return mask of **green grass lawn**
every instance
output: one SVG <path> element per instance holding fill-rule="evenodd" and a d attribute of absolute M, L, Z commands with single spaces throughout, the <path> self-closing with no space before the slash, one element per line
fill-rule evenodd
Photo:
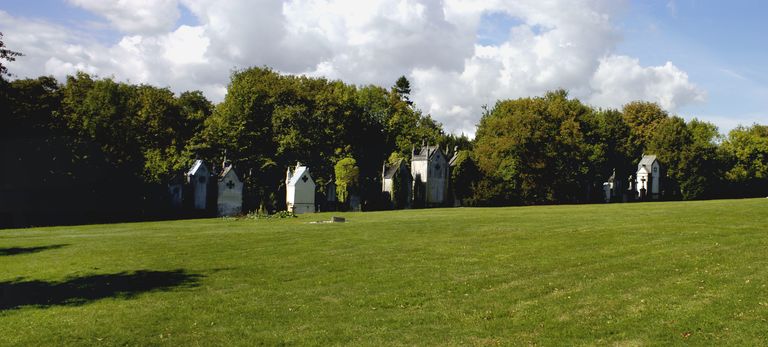
<path fill-rule="evenodd" d="M 767 345 L 768 337 L 768 199 L 498 208 L 433 209 L 367 213 L 336 213 L 348 218 L 346 224 L 308 224 L 315 220 L 330 219 L 330 214 L 305 215 L 295 219 L 269 220 L 215 219 L 9 230 L 0 230 L 0 345 L 347 345 Z"/>

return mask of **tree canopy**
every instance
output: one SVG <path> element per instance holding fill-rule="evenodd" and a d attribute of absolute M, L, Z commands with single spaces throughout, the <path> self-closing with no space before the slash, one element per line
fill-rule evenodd
<path fill-rule="evenodd" d="M 475 141 L 475 154 L 480 170 L 500 187 L 501 196 L 487 195 L 482 200 L 501 200 L 510 203 L 543 203 L 578 200 L 592 180 L 589 176 L 590 168 L 587 160 L 597 148 L 585 132 L 587 117 L 593 110 L 574 99 L 568 99 L 566 91 L 561 90 L 548 93 L 542 97 L 501 101 L 481 119 Z"/>
<path fill-rule="evenodd" d="M 755 124 L 749 127 L 739 126 L 731 131 L 722 146 L 723 153 L 730 165 L 726 165 L 725 177 L 729 182 L 738 186 L 740 195 L 753 196 L 764 196 L 768 194 L 768 126 Z"/>
<path fill-rule="evenodd" d="M 8 71 L 6 66 L 1 62 L 4 60 L 11 62 L 15 61 L 15 58 L 23 55 L 22 53 L 8 49 L 5 45 L 3 41 L 3 34 L 4 33 L 0 32 L 0 80 L 2 80 L 4 76 L 12 76 Z"/>
<path fill-rule="evenodd" d="M 647 102 L 630 102 L 620 111 L 595 109 L 567 97 L 566 91 L 554 91 L 540 97 L 500 101 L 481 118 L 474 144 L 474 152 L 482 177 L 473 193 L 476 200 L 486 204 L 511 203 L 524 204 L 598 201 L 601 185 L 614 171 L 620 179 L 633 175 L 638 161 L 643 154 L 655 154 L 663 165 L 665 175 L 663 195 L 665 199 L 696 199 L 728 196 L 749 185 L 754 194 L 764 194 L 765 177 L 760 154 L 763 128 L 757 125 L 751 128 L 738 127 L 724 140 L 713 124 L 694 119 L 687 123 L 682 118 L 670 115 L 656 104 Z"/>
<path fill-rule="evenodd" d="M 195 158 L 219 164 L 227 157 L 245 183 L 244 211 L 264 206 L 273 210 L 282 208 L 283 170 L 299 161 L 309 166 L 320 189 L 335 180 L 340 200 L 345 201 L 351 187 L 369 207 L 380 206 L 382 163 L 409 162 L 413 148 L 423 143 L 436 144 L 456 155 L 451 172 L 451 187 L 456 198 L 470 204 L 489 205 L 600 202 L 602 185 L 614 172 L 621 180 L 631 176 L 642 154 L 656 154 L 665 169 L 664 199 L 683 199 L 768 195 L 768 129 L 765 125 L 739 126 L 724 137 L 713 124 L 694 119 L 688 121 L 668 113 L 656 104 L 642 101 L 630 102 L 621 109 L 597 109 L 569 96 L 565 90 L 551 91 L 542 96 L 499 101 L 481 115 L 475 138 L 445 133 L 441 124 L 419 110 L 410 100 L 411 83 L 402 75 L 390 89 L 372 85 L 358 86 L 323 78 L 283 75 L 265 66 L 233 71 L 224 101 L 214 105 L 199 90 L 176 94 L 167 88 L 121 82 L 80 72 L 60 83 L 51 77 L 0 81 L 0 142 L 7 149 L 0 160 L 26 168 L 4 173 L 4 180 L 22 188 L 40 181 L 64 195 L 77 195 L 80 209 L 120 218 L 151 215 L 162 208 L 168 180 L 181 176 Z M 45 200 L 46 190 L 17 189 L 31 200 Z M 11 61 L 20 54 L 0 46 L 0 60 Z M 74 219 L 75 210 L 60 213 Z M 222 169 L 213 164 L 214 174 Z"/>
<path fill-rule="evenodd" d="M 202 157 L 218 163 L 224 150 L 241 172 L 255 172 L 259 174 L 245 177 L 246 196 L 252 206 L 262 203 L 272 206 L 280 204 L 279 197 L 271 197 L 279 188 L 279 178 L 284 168 L 299 160 L 311 167 L 317 183 L 322 187 L 334 177 L 334 164 L 347 157 L 357 158 L 361 193 L 367 199 L 376 200 L 380 193 L 366 188 L 374 186 L 380 175 L 381 165 L 390 153 L 396 152 L 409 157 L 412 146 L 425 140 L 435 143 L 445 142 L 441 125 L 408 104 L 399 93 L 374 86 L 360 87 L 322 78 L 282 75 L 268 68 L 256 67 L 233 73 L 226 97 L 215 109 L 195 139 L 193 151 Z"/>
<path fill-rule="evenodd" d="M 359 169 L 356 160 L 350 157 L 341 159 L 337 162 L 334 168 L 335 176 L 336 191 L 339 201 L 343 203 L 347 202 L 350 191 L 353 188 L 359 183 Z"/>

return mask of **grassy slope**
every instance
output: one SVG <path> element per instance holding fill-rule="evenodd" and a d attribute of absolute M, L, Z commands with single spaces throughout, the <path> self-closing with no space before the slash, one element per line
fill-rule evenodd
<path fill-rule="evenodd" d="M 174 345 L 273 344 L 464 345 L 525 344 L 556 345 L 607 344 L 632 345 L 707 344 L 762 345 L 768 340 L 768 199 L 749 200 L 479 209 L 438 209 L 372 213 L 346 213 L 349 223 L 317 225 L 305 222 L 330 217 L 325 213 L 288 220 L 235 221 L 221 219 L 67 227 L 0 231 L 0 249 L 63 245 L 25 254 L 0 254 L 0 291 L 18 287 L 20 282 L 39 281 L 54 284 L 90 275 L 179 270 L 198 276 L 196 284 L 143 292 L 117 294 L 73 304 L 33 303 L 0 310 L 0 344 L 36 345 L 41 344 L 163 344 Z"/>

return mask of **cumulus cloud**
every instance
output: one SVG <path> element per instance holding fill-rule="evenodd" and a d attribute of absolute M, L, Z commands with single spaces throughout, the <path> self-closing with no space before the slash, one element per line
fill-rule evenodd
<path fill-rule="evenodd" d="M 638 59 L 617 55 L 612 55 L 602 59 L 598 68 L 590 82 L 593 91 L 590 101 L 595 104 L 610 107 L 618 107 L 631 101 L 640 99 L 656 101 L 665 109 L 674 110 L 683 105 L 705 101 L 706 93 L 688 80 L 688 75 L 670 62 L 660 66 L 645 67 L 641 66 Z"/>
<path fill-rule="evenodd" d="M 92 63 L 95 58 L 86 48 L 90 39 L 65 27 L 54 25 L 42 20 L 26 19 L 14 17 L 0 10 L 0 29 L 4 34 L 3 40 L 6 45 L 13 50 L 22 52 L 24 56 L 8 64 L 10 72 L 20 77 L 33 77 L 52 74 L 58 77 L 64 77 L 72 71 L 80 70 L 94 73 L 98 70 Z"/>
<path fill-rule="evenodd" d="M 621 1 L 502 2 L 474 3 L 470 10 L 464 2 L 455 1 L 447 7 L 451 16 L 471 26 L 464 30 L 471 31 L 484 13 L 500 13 L 520 23 L 510 28 L 507 39 L 496 45 L 473 44 L 473 53 L 466 57 L 463 69 L 456 73 L 453 82 L 455 93 L 447 94 L 444 87 L 448 82 L 430 75 L 443 75 L 445 71 L 433 70 L 414 74 L 416 85 L 420 87 L 415 100 L 447 125 L 448 129 L 472 134 L 481 112 L 481 106 L 491 104 L 499 99 L 514 98 L 542 94 L 548 90 L 560 88 L 569 89 L 573 95 L 584 98 L 590 94 L 587 83 L 598 66 L 600 57 L 610 52 L 619 40 L 619 36 L 612 24 L 612 15 L 621 9 Z M 443 110 L 456 110 L 443 114 Z"/>
<path fill-rule="evenodd" d="M 113 45 L 101 45 L 97 39 L 83 32 L 43 21 L 14 17 L 0 10 L 0 30 L 5 34 L 3 38 L 8 47 L 24 53 L 23 57 L 8 64 L 10 71 L 19 77 L 35 77 L 41 75 L 51 75 L 61 80 L 80 71 L 103 77 L 113 77 L 119 80 L 157 85 L 163 87 L 171 87 L 178 92 L 186 90 L 201 90 L 214 100 L 221 100 L 224 95 L 229 70 L 211 62 L 207 54 L 209 41 L 201 27 L 180 26 L 174 31 L 157 35 L 126 35 Z"/>
<path fill-rule="evenodd" d="M 105 18 L 116 28 L 121 31 L 128 33 L 141 33 L 145 34 L 158 33 L 165 31 L 171 30 L 180 17 L 180 15 L 176 0 L 69 0 L 69 3 L 87 10 Z"/>
<path fill-rule="evenodd" d="M 536 95 L 558 88 L 569 89 L 572 95 L 600 106 L 619 106 L 624 102 L 637 99 L 656 101 L 671 109 L 703 99 L 704 93 L 691 83 L 685 73 L 670 63 L 660 67 L 644 67 L 635 59 L 613 53 L 622 36 L 615 24 L 616 17 L 628 8 L 627 1 L 601 0 L 504 1 L 500 0 L 265 0 L 261 1 L 165 0 L 160 1 L 130 0 L 69 0 L 74 4 L 107 18 L 112 25 L 126 34 L 118 42 L 105 45 L 83 33 L 37 20 L 20 19 L 0 11 L 0 28 L 6 35 L 8 46 L 28 54 L 12 65 L 12 71 L 21 76 L 52 74 L 59 77 L 81 70 L 132 82 L 171 86 L 177 91 L 200 88 L 214 101 L 222 100 L 231 69 L 266 65 L 285 73 L 319 75 L 352 83 L 390 86 L 402 74 L 411 79 L 415 104 L 443 123 L 448 131 L 473 134 L 484 104 L 491 106 L 496 100 Z M 505 19 L 510 25 L 494 43 L 478 42 L 478 29 L 489 13 Z M 181 5 L 197 18 L 197 24 L 176 26 Z"/>
<path fill-rule="evenodd" d="M 321 62 L 332 66 L 335 75 L 342 78 L 351 77 L 362 83 L 391 83 L 402 74 L 409 74 L 412 70 L 436 67 L 445 71 L 459 71 L 463 69 L 464 59 L 472 54 L 475 36 L 473 31 L 467 30 L 447 20 L 442 3 L 437 1 L 351 1 L 323 2 L 298 0 L 286 4 L 285 11 L 291 33 L 314 32 L 324 39 L 324 43 L 332 54 L 326 54 Z"/>

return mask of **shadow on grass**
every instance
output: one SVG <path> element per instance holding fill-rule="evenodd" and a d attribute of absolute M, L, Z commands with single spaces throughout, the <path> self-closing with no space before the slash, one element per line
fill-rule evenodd
<path fill-rule="evenodd" d="M 32 247 L 18 247 L 4 248 L 0 248 L 0 256 L 6 256 L 23 254 L 34 253 L 43 251 L 48 250 L 61 248 L 69 245 L 65 244 L 57 244 L 53 245 Z"/>
<path fill-rule="evenodd" d="M 190 274 L 183 270 L 161 271 L 142 270 L 133 272 L 126 272 L 111 274 L 103 274 L 69 278 L 62 282 L 28 281 L 19 280 L 4 282 L 0 282 L 0 311 L 18 308 L 24 306 L 33 306 L 44 308 L 56 305 L 66 305 L 71 306 L 80 305 L 105 298 L 118 298 L 129 299 L 143 293 L 155 291 L 165 291 L 181 287 L 196 287 L 202 275 Z"/>

